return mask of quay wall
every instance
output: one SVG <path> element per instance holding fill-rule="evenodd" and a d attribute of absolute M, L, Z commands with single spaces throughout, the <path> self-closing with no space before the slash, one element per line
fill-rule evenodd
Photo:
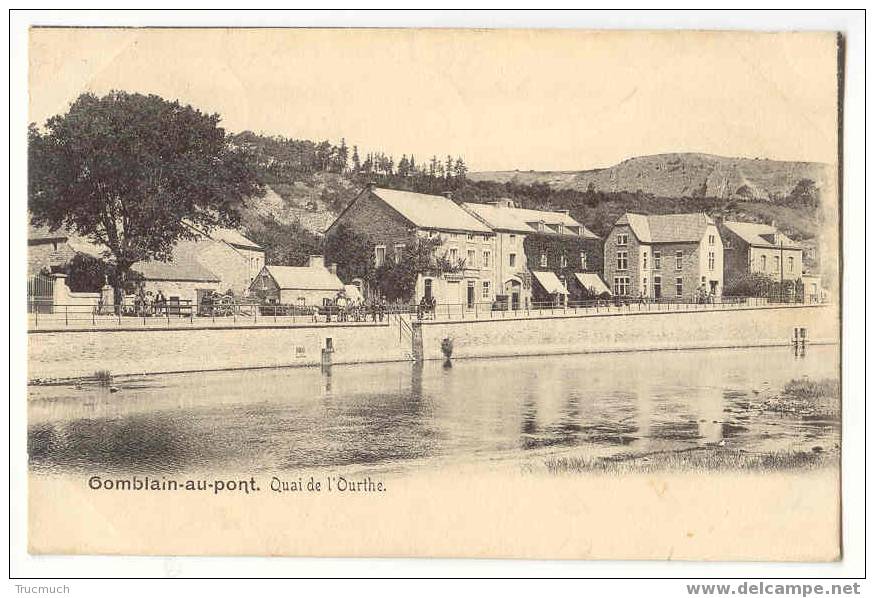
<path fill-rule="evenodd" d="M 422 346 L 413 348 L 425 359 L 443 359 L 441 344 L 445 337 L 453 340 L 453 358 L 492 357 L 580 353 L 716 348 L 789 345 L 796 327 L 805 327 L 808 344 L 838 343 L 840 338 L 838 311 L 834 305 L 807 306 L 782 306 L 700 311 L 615 313 L 598 315 L 469 322 L 429 322 L 415 323 L 422 331 L 413 338 L 421 338 Z"/>
<path fill-rule="evenodd" d="M 443 359 L 440 342 L 449 336 L 454 342 L 453 358 L 495 357 L 579 353 L 789 345 L 795 328 L 805 327 L 809 344 L 836 343 L 840 340 L 837 306 L 764 307 L 701 311 L 641 312 L 521 318 L 502 320 L 412 322 L 412 333 L 402 334 L 398 325 L 360 324 L 179 328 L 77 329 L 30 332 L 28 340 L 29 380 L 77 378 L 107 369 L 114 375 L 126 375 L 276 367 L 317 366 L 322 363 L 322 351 L 330 337 L 333 347 L 332 364 L 369 363 L 417 359 Z"/>
<path fill-rule="evenodd" d="M 30 332 L 28 340 L 28 376 L 30 380 L 90 376 L 99 370 L 108 370 L 114 375 L 125 375 L 275 367 L 316 366 L 322 364 L 322 351 L 330 337 L 333 347 L 332 364 L 410 360 L 410 336 L 400 339 L 398 326 L 359 324 L 346 326 L 334 324 L 329 326 L 301 326 L 204 328 L 68 330 L 45 332 Z"/>

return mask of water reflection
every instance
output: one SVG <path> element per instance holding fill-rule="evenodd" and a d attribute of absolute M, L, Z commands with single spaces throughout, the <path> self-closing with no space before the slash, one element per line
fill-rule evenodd
<path fill-rule="evenodd" d="M 728 442 L 749 450 L 787 450 L 838 441 L 838 423 L 798 420 L 752 409 L 751 397 L 779 388 L 791 378 L 836 376 L 837 348 L 813 346 L 803 360 L 786 349 L 725 350 L 458 361 L 449 370 L 440 363 L 367 365 L 363 366 L 178 375 L 125 381 L 121 392 L 113 394 L 102 388 L 35 387 L 30 390 L 28 444 L 31 467 L 39 471 L 96 469 L 121 472 L 236 471 L 274 471 L 351 466 L 419 467 L 455 459 L 501 458 L 579 446 L 595 454 L 676 449 Z"/>

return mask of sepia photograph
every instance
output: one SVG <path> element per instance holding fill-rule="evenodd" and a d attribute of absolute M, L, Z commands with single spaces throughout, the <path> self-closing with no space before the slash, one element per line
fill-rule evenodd
<path fill-rule="evenodd" d="M 26 430 L 27 550 L 31 555 L 374 557 L 837 563 L 843 559 L 842 489 L 843 415 L 848 400 L 842 378 L 843 226 L 843 194 L 842 114 L 847 36 L 840 31 L 387 28 L 34 26 L 27 28 L 26 195 L 9 228 L 26 237 L 26 254 L 10 255 L 26 266 L 26 326 L 26 420 L 15 424 Z"/>

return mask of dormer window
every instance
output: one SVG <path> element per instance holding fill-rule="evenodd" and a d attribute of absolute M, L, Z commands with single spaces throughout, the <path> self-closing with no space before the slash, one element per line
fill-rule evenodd
<path fill-rule="evenodd" d="M 557 233 L 560 234 L 564 234 L 564 224 L 562 223 L 558 223 L 557 228 Z"/>
<path fill-rule="evenodd" d="M 537 230 L 540 232 L 544 232 L 545 228 L 545 224 L 544 221 L 539 221 L 537 226 Z"/>
<path fill-rule="evenodd" d="M 617 235 L 617 245 L 620 246 L 624 246 L 628 245 L 628 234 L 626 233 L 621 233 Z"/>

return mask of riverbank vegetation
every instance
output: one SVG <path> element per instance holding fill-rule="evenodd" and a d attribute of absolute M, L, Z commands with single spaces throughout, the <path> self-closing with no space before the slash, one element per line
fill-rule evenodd
<path fill-rule="evenodd" d="M 622 475 L 638 473 L 714 471 L 748 471 L 769 472 L 796 469 L 809 469 L 838 464 L 838 451 L 822 451 L 752 452 L 716 447 L 697 447 L 685 450 L 644 453 L 632 453 L 599 458 L 571 456 L 552 457 L 545 460 L 543 465 L 550 474 L 597 473 L 615 475 Z"/>

